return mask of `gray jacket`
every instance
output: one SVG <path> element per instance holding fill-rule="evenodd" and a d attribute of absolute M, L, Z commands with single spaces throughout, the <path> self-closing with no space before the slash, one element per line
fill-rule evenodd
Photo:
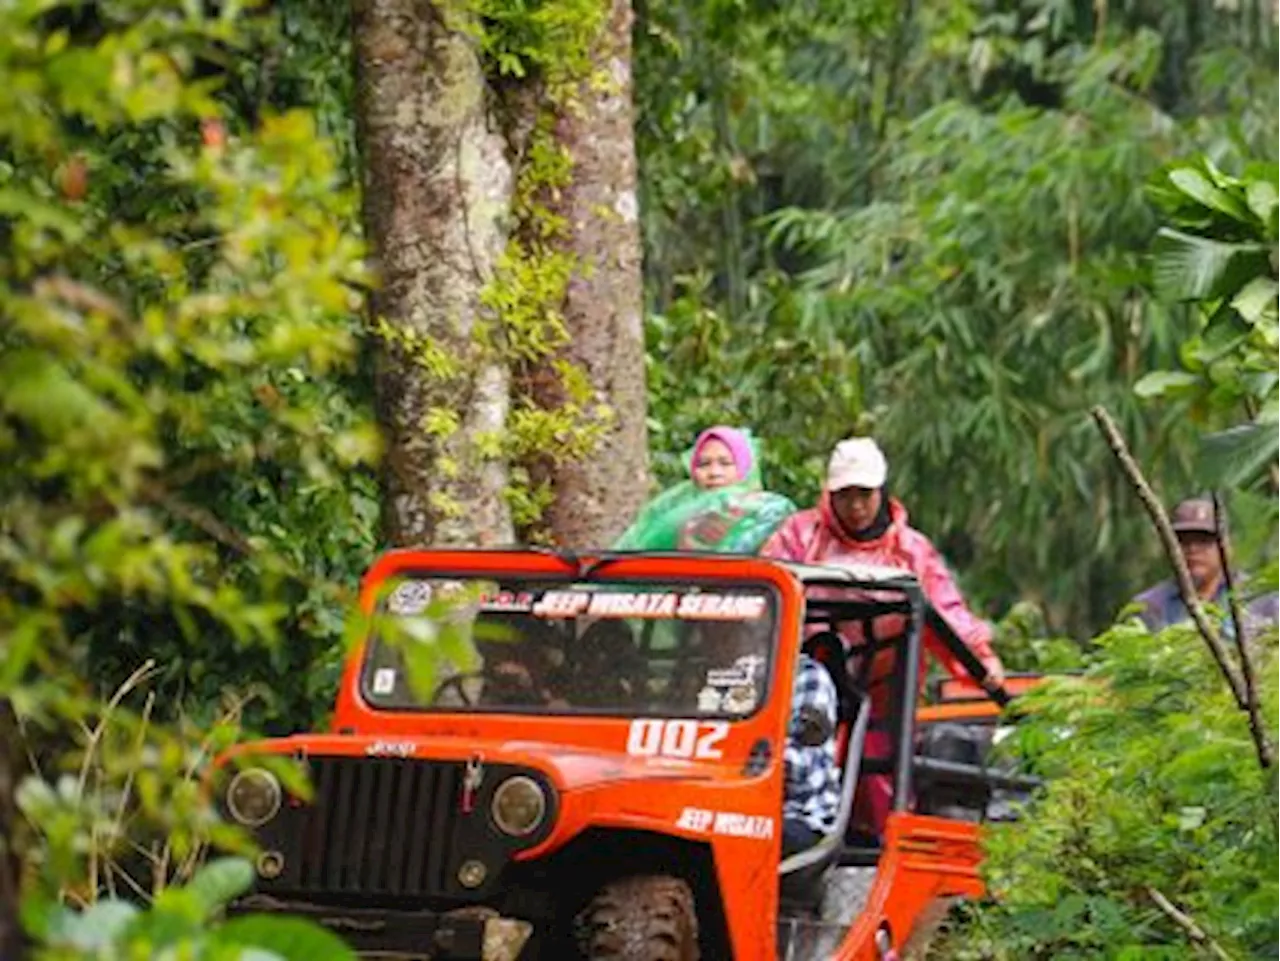
<path fill-rule="evenodd" d="M 1135 597 L 1131 603 L 1143 605 L 1139 616 L 1148 629 L 1154 632 L 1189 619 L 1189 613 L 1181 598 L 1175 580 L 1169 579 L 1150 588 Z M 1273 592 L 1256 598 L 1242 608 L 1245 635 L 1252 638 L 1269 627 L 1280 623 L 1280 596 Z M 1224 612 L 1228 612 L 1228 600 L 1224 584 L 1211 601 Z M 1234 624 L 1228 615 L 1223 624 L 1223 630 L 1229 636 L 1234 636 Z"/>

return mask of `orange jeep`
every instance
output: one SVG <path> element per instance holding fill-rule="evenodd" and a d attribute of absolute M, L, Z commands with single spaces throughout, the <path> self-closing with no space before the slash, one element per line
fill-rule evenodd
<path fill-rule="evenodd" d="M 688 554 L 574 554 L 537 550 L 403 550 L 380 557 L 363 582 L 361 605 L 373 626 L 348 662 L 330 731 L 240 745 L 219 760 L 238 768 L 218 800 L 227 816 L 252 830 L 260 846 L 256 890 L 233 907 L 311 916 L 343 936 L 363 956 L 497 961 L 566 959 L 652 961 L 889 959 L 952 898 L 981 895 L 979 825 L 994 789 L 1026 791 L 1032 781 L 986 770 L 964 727 L 948 723 L 947 706 L 927 708 L 933 737 L 922 737 L 916 717 L 923 623 L 933 616 L 913 578 L 901 572 L 796 566 L 748 557 Z M 841 696 L 836 741 L 843 782 L 836 831 L 779 863 L 784 754 L 797 658 L 804 647 L 827 667 Z M 891 720 L 895 754 L 877 770 L 894 778 L 894 808 L 881 839 L 862 837 L 850 826 L 868 728 L 870 698 L 860 681 L 877 652 L 891 649 L 899 710 Z M 475 671 L 441 666 L 430 694 L 410 689 L 403 652 L 378 625 L 422 616 L 433 600 L 466 595 L 450 616 L 475 649 Z M 286 755 L 305 767 L 315 789 L 310 804 L 291 796 L 253 754 Z M 814 646 L 850 621 L 871 629 L 880 620 L 899 626 L 868 650 Z M 969 658 L 977 682 L 983 668 Z"/>

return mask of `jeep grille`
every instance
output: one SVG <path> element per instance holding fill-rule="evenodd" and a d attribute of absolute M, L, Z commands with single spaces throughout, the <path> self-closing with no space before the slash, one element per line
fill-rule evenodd
<path fill-rule="evenodd" d="M 286 854 L 285 871 L 273 888 L 304 893 L 344 893 L 419 896 L 432 896 L 452 887 L 446 875 L 455 838 L 458 802 L 463 768 L 460 763 L 389 759 L 328 757 L 312 759 L 311 770 L 315 794 L 312 804 L 286 810 L 293 816 L 279 821 Z"/>

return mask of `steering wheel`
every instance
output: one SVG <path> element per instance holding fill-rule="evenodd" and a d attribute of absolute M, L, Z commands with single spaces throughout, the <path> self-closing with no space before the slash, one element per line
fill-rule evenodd
<path fill-rule="evenodd" d="M 538 692 L 532 676 L 524 665 L 510 660 L 476 670 L 454 674 L 439 683 L 432 695 L 430 705 L 435 706 L 446 691 L 454 689 L 466 708 L 476 707 L 480 702 L 469 694 L 464 685 L 469 680 L 479 680 L 483 681 L 482 695 L 497 692 L 497 698 L 486 698 L 489 702 L 531 706 L 537 702 Z"/>
<path fill-rule="evenodd" d="M 477 679 L 488 679 L 488 672 L 482 669 L 454 674 L 445 679 L 437 685 L 429 701 L 429 706 L 436 706 L 445 692 L 454 688 L 465 707 L 475 707 L 477 702 L 472 698 L 463 685 L 465 681 Z"/>

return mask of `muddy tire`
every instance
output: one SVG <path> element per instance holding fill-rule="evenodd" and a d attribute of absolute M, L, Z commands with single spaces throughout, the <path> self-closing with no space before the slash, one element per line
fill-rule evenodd
<path fill-rule="evenodd" d="M 684 881 L 666 876 L 638 876 L 613 882 L 604 886 L 592 899 L 577 918 L 576 931 L 580 953 L 584 961 L 699 961 L 697 916 L 692 892 Z"/>

